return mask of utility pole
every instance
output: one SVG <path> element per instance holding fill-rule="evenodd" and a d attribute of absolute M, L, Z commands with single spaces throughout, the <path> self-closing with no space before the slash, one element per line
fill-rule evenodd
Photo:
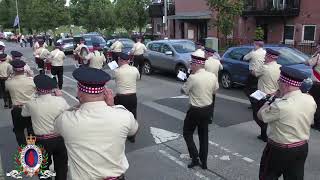
<path fill-rule="evenodd" d="M 18 0 L 16 0 L 16 8 L 17 16 L 19 19 L 18 25 L 19 33 L 20 34 L 21 33 L 20 24 L 20 19 L 18 9 Z"/>
<path fill-rule="evenodd" d="M 168 27 L 167 12 L 168 8 L 167 7 L 167 0 L 164 0 L 164 35 L 167 36 Z"/>

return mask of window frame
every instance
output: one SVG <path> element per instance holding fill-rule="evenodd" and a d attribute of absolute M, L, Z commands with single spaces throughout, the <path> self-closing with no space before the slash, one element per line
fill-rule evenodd
<path fill-rule="evenodd" d="M 295 36 L 296 34 L 295 29 L 295 25 L 293 25 L 287 24 L 289 25 L 284 25 L 284 27 L 282 37 L 284 38 L 281 38 L 285 40 L 285 44 L 290 44 L 294 43 Z M 293 27 L 293 38 L 291 39 L 285 39 L 285 28 L 286 26 Z"/>
<path fill-rule="evenodd" d="M 302 30 L 302 37 L 301 35 L 302 39 L 301 41 L 304 43 L 314 43 L 316 38 L 317 25 L 303 25 Z M 305 27 L 308 26 L 310 26 L 315 28 L 313 41 L 309 40 L 304 40 L 305 38 L 305 33 L 304 35 L 305 31 Z"/>

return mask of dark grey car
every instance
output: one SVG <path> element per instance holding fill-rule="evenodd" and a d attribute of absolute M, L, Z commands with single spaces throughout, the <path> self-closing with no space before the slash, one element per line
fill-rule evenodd
<path fill-rule="evenodd" d="M 60 39 L 56 42 L 59 42 L 62 46 L 62 51 L 66 53 L 67 52 L 73 52 L 74 49 L 73 38 L 63 38 L 65 39 Z"/>
<path fill-rule="evenodd" d="M 153 70 L 157 69 L 169 72 L 172 72 L 176 74 L 180 71 L 187 73 L 188 69 L 190 66 L 191 59 L 191 55 L 196 49 L 194 42 L 189 40 L 181 39 L 179 40 L 164 40 L 152 41 L 147 44 L 147 51 L 144 55 L 145 59 L 145 63 L 144 70 L 146 74 L 151 74 Z"/>

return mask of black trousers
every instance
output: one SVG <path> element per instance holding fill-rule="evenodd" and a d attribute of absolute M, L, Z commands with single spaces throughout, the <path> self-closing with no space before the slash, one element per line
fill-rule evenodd
<path fill-rule="evenodd" d="M 39 70 L 40 69 L 39 73 L 40 71 L 40 74 L 44 74 L 45 72 L 44 68 L 45 66 L 44 60 L 40 59 L 41 58 L 36 58 L 36 62 L 38 66 Z"/>
<path fill-rule="evenodd" d="M 138 117 L 136 117 L 137 115 L 137 97 L 135 93 L 133 94 L 126 95 L 124 94 L 117 94 L 114 99 L 114 103 L 117 105 L 122 105 L 134 115 L 135 119 Z"/>
<path fill-rule="evenodd" d="M 5 89 L 5 85 L 6 79 L 0 79 L 0 97 L 2 97 L 4 101 L 4 104 L 7 105 L 9 104 L 9 94 Z"/>
<path fill-rule="evenodd" d="M 245 93 L 251 103 L 252 106 L 253 97 L 252 99 L 250 96 L 251 94 L 257 90 L 258 78 L 253 75 L 250 73 L 247 79 L 246 86 L 245 84 L 244 91 Z"/>
<path fill-rule="evenodd" d="M 304 180 L 304 169 L 305 161 L 307 157 L 308 153 L 308 143 L 301 146 L 293 148 L 281 148 L 268 143 L 265 148 L 263 154 L 261 158 L 259 174 L 259 180 L 277 180 L 282 174 L 285 180 Z"/>
<path fill-rule="evenodd" d="M 252 100 L 252 104 L 253 118 L 254 120 L 260 128 L 261 130 L 261 134 L 262 138 L 267 138 L 267 130 L 268 124 L 263 122 L 263 121 L 259 119 L 257 115 L 259 110 L 260 110 L 260 108 L 264 105 L 266 101 L 264 100 L 262 100 L 258 101 L 254 99 Z"/>
<path fill-rule="evenodd" d="M 316 114 L 315 112 L 314 121 L 314 125 L 318 128 L 320 129 L 320 83 L 314 82 L 313 86 L 312 87 L 309 92 L 310 95 L 313 96 L 314 99 L 317 105 Z"/>
<path fill-rule="evenodd" d="M 34 135 L 34 134 L 31 121 L 31 117 L 22 117 L 21 114 L 22 109 L 19 107 L 13 107 L 12 111 L 11 109 L 11 113 L 14 129 L 13 127 L 14 134 L 15 132 L 17 142 L 19 146 L 26 144 L 26 137 L 24 132 L 26 128 L 27 130 L 28 135 Z"/>
<path fill-rule="evenodd" d="M 183 131 L 183 136 L 185 140 L 189 153 L 190 157 L 194 160 L 195 160 L 199 157 L 202 163 L 205 164 L 207 163 L 208 149 L 208 123 L 210 119 L 210 115 L 212 111 L 211 109 L 211 105 L 202 108 L 196 107 L 191 106 L 187 112 L 184 122 Z M 199 154 L 193 138 L 193 137 L 194 132 L 197 127 L 200 145 L 199 152 Z"/>
<path fill-rule="evenodd" d="M 61 137 L 55 137 L 57 138 L 43 139 L 37 139 L 37 143 L 43 146 L 48 156 L 48 164 L 46 169 L 49 170 L 49 166 L 53 163 L 52 162 L 51 156 L 53 156 L 54 168 L 56 175 L 55 180 L 66 180 L 67 178 L 68 164 L 68 159 L 66 147 L 64 141 L 65 140 Z"/>
<path fill-rule="evenodd" d="M 134 61 L 134 65 L 137 69 L 138 68 L 140 74 L 140 78 L 141 78 L 143 70 L 144 64 L 144 56 L 142 55 L 138 55 L 136 56 L 135 54 L 134 59 L 133 63 Z"/>
<path fill-rule="evenodd" d="M 63 81 L 63 66 L 52 66 L 51 69 L 51 74 L 54 76 L 57 76 L 58 80 L 58 82 L 56 78 L 56 77 L 53 78 L 57 81 L 59 88 L 60 89 L 62 89 Z"/>

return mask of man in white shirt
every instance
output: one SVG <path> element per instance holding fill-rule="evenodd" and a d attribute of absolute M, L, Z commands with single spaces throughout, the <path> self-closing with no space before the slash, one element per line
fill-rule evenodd
<path fill-rule="evenodd" d="M 213 96 L 217 91 L 219 87 L 218 80 L 213 73 L 205 71 L 204 66 L 206 60 L 204 50 L 199 49 L 191 55 L 192 60 L 191 67 L 192 73 L 187 80 L 187 82 L 183 86 L 181 92 L 189 96 L 190 102 L 190 107 L 186 115 L 184 122 L 183 131 L 183 135 L 187 145 L 190 157 L 191 157 L 192 161 L 188 166 L 188 168 L 192 168 L 199 165 L 199 158 L 200 160 L 202 169 L 207 169 L 208 143 L 208 124 L 210 120 L 210 116 L 212 111 L 212 106 Z M 199 153 L 193 139 L 193 134 L 196 128 L 198 131 L 200 148 Z"/>
<path fill-rule="evenodd" d="M 60 50 L 61 46 L 61 44 L 57 42 L 55 44 L 55 50 L 53 50 L 50 54 L 49 58 L 51 63 L 51 73 L 54 77 L 55 80 L 58 81 L 58 85 L 59 89 L 62 89 L 63 83 L 63 64 L 66 56 L 65 56 L 64 52 Z M 56 77 L 57 75 L 57 79 Z"/>
<path fill-rule="evenodd" d="M 116 38 L 114 43 L 111 45 L 110 49 L 112 53 L 113 59 L 115 61 L 118 63 L 118 59 L 119 55 L 122 51 L 123 47 L 123 44 L 118 40 L 120 39 Z"/>
<path fill-rule="evenodd" d="M 62 97 L 62 93 L 56 89 L 57 85 L 56 81 L 46 75 L 41 74 L 34 77 L 34 82 L 36 86 L 37 90 L 38 97 L 27 102 L 22 108 L 21 116 L 26 117 L 31 117 L 32 125 L 36 138 L 38 144 L 42 145 L 46 151 L 48 157 L 48 164 L 45 170 L 49 170 L 49 167 L 52 163 L 51 156 L 53 156 L 54 165 L 54 169 L 56 173 L 55 180 L 67 180 L 68 163 L 68 159 L 66 147 L 63 138 L 58 134 L 54 130 L 54 122 L 57 117 L 63 112 L 70 108 L 65 99 Z"/>
<path fill-rule="evenodd" d="M 80 104 L 78 109 L 63 112 L 56 120 L 55 125 L 55 130 L 64 138 L 67 149 L 69 161 L 69 172 L 71 179 L 78 180 L 82 180 L 123 179 L 123 176 L 129 166 L 125 153 L 125 143 L 127 137 L 135 135 L 138 129 L 138 124 L 131 112 L 127 110 L 122 106 L 112 106 L 113 97 L 112 92 L 104 87 L 106 82 L 110 80 L 110 76 L 102 70 L 88 67 L 80 67 L 73 72 L 73 76 L 78 82 L 78 92 L 77 94 Z"/>
<path fill-rule="evenodd" d="M 135 67 L 129 66 L 128 62 L 130 59 L 129 55 L 128 55 L 124 53 L 120 53 L 119 58 L 119 63 L 120 67 L 117 69 L 115 69 L 115 78 L 117 93 L 115 97 L 114 101 L 116 105 L 122 105 L 133 114 L 136 119 L 137 119 L 137 98 L 136 91 L 137 81 L 140 77 L 139 71 Z M 128 137 L 129 142 L 135 142 L 135 138 L 134 136 L 132 137 Z"/>
<path fill-rule="evenodd" d="M 137 41 L 134 45 L 131 51 L 131 54 L 135 55 L 134 56 L 134 66 L 138 68 L 139 70 L 140 76 L 140 80 L 142 75 L 144 64 L 144 57 L 143 55 L 146 51 L 147 50 L 146 46 L 142 43 L 141 42 L 142 38 L 139 36 L 138 38 L 137 36 Z"/>
<path fill-rule="evenodd" d="M 45 72 L 45 62 L 48 58 L 50 54 L 50 53 L 44 46 L 44 41 L 40 40 L 38 41 L 39 45 L 39 48 L 34 52 L 35 60 L 38 66 L 40 74 L 44 74 Z"/>
<path fill-rule="evenodd" d="M 4 102 L 4 108 L 8 108 L 9 106 L 9 95 L 7 91 L 5 89 L 5 83 L 9 76 L 12 71 L 12 67 L 7 61 L 7 54 L 0 54 L 0 98 L 3 98 Z"/>
<path fill-rule="evenodd" d="M 5 49 L 5 45 L 1 40 L 0 42 L 0 54 L 4 54 L 5 52 L 4 53 Z M 6 62 L 10 63 L 12 61 L 12 57 L 8 54 L 7 53 L 7 58 Z"/>
<path fill-rule="evenodd" d="M 100 48 L 100 44 L 98 43 L 93 43 L 93 47 L 94 51 L 88 54 L 85 58 L 88 62 L 89 66 L 89 67 L 98 69 L 102 69 L 105 63 L 106 63 L 106 59 L 104 55 L 101 51 L 98 51 L 102 48 Z"/>
<path fill-rule="evenodd" d="M 252 106 L 252 100 L 250 97 L 251 94 L 257 90 L 257 84 L 258 80 L 256 76 L 254 74 L 255 71 L 259 70 L 259 68 L 261 68 L 264 63 L 264 62 L 266 51 L 263 49 L 264 43 L 262 40 L 257 39 L 255 40 L 254 41 L 254 49 L 249 53 L 243 57 L 243 60 L 248 61 L 249 61 L 249 72 L 246 85 L 244 89 L 244 91 L 249 100 L 250 100 Z"/>
<path fill-rule="evenodd" d="M 75 60 L 79 61 L 78 62 L 77 66 L 79 67 L 80 66 L 84 64 L 84 58 L 86 58 L 82 56 L 81 51 L 85 51 L 89 52 L 89 50 L 87 46 L 85 44 L 85 40 L 82 36 L 79 41 L 80 41 L 80 45 L 79 43 L 76 48 L 73 52 L 74 56 L 75 56 Z"/>

